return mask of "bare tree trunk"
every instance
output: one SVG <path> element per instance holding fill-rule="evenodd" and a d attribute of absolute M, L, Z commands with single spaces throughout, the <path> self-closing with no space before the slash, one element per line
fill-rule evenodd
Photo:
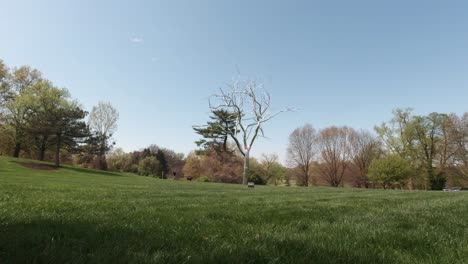
<path fill-rule="evenodd" d="M 20 153 L 21 148 L 21 144 L 20 143 L 16 143 L 15 145 L 13 157 L 18 158 Z"/>
<path fill-rule="evenodd" d="M 306 171 L 304 173 L 304 186 L 307 187 L 309 186 L 309 172 L 307 168 Z"/>
<path fill-rule="evenodd" d="M 43 161 L 45 157 L 46 146 L 47 138 L 44 138 L 39 147 L 39 157 L 38 157 L 40 161 Z"/>
<path fill-rule="evenodd" d="M 40 161 L 44 161 L 45 155 L 45 148 L 41 148 L 39 151 L 39 157 L 38 157 Z"/>
<path fill-rule="evenodd" d="M 248 181 L 249 167 L 249 151 L 245 151 L 244 161 L 243 172 L 243 177 L 242 184 L 247 185 Z"/>
<path fill-rule="evenodd" d="M 106 143 L 105 138 L 107 137 L 103 137 L 99 151 L 98 156 L 98 162 L 99 170 L 107 170 L 106 162 L 105 157 L 105 147 Z"/>
<path fill-rule="evenodd" d="M 61 137 L 61 133 L 59 133 L 55 136 L 57 136 L 56 141 L 56 145 L 55 162 L 55 166 L 58 167 L 60 166 L 60 153 Z"/>

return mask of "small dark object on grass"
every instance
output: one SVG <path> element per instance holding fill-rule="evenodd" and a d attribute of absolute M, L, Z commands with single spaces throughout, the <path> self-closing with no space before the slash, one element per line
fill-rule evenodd
<path fill-rule="evenodd" d="M 255 187 L 254 182 L 248 182 L 248 188 L 254 188 Z"/>
<path fill-rule="evenodd" d="M 188 176 L 187 179 L 187 180 L 192 181 L 193 177 L 192 176 Z"/>

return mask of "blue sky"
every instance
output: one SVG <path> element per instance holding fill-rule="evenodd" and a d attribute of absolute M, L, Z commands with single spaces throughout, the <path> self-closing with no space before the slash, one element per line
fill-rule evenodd
<path fill-rule="evenodd" d="M 58 86 L 66 87 L 88 110 L 100 100 L 109 101 L 117 107 L 121 117 L 116 135 L 117 145 L 128 151 L 140 149 L 152 143 L 186 153 L 195 148 L 194 141 L 198 138 L 190 126 L 205 123 L 208 115 L 207 97 L 235 75 L 237 67 L 243 76 L 261 79 L 272 96 L 273 106 L 278 109 L 289 106 L 300 108 L 300 112 L 283 114 L 266 126 L 267 139 L 260 139 L 252 152 L 257 156 L 264 152 L 277 152 L 283 159 L 289 134 L 293 129 L 308 122 L 317 128 L 333 125 L 347 125 L 357 128 L 369 129 L 390 118 L 392 109 L 399 107 L 414 107 L 417 113 L 425 114 L 433 111 L 461 113 L 468 110 L 468 1 L 332 1 L 195 0 L 179 1 L 12 1 L 0 0 L 0 57 L 10 66 L 30 65 L 39 69 Z"/>

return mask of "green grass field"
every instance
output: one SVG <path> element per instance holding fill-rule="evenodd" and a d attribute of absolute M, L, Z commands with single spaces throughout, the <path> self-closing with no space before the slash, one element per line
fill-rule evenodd
<path fill-rule="evenodd" d="M 68 167 L 52 171 L 35 170 L 24 167 L 11 158 L 0 157 L 0 263 L 468 263 L 468 192 L 391 191 L 336 188 L 257 187 L 253 189 L 235 185 L 166 180 Z"/>

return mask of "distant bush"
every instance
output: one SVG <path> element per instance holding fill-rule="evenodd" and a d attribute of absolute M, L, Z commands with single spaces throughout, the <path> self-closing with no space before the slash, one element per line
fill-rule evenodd
<path fill-rule="evenodd" d="M 369 168 L 369 178 L 370 182 L 381 185 L 385 189 L 397 186 L 401 187 L 406 185 L 408 179 L 412 171 L 410 164 L 404 159 L 397 155 L 391 155 L 375 160 L 372 162 Z"/>
<path fill-rule="evenodd" d="M 430 179 L 430 183 L 432 191 L 433 190 L 442 190 L 446 185 L 446 181 L 447 183 L 445 176 L 441 174 L 436 174 L 438 175 L 433 175 Z"/>
<path fill-rule="evenodd" d="M 137 164 L 133 164 L 129 167 L 131 168 L 127 171 L 133 173 L 138 173 L 139 165 Z"/>
<path fill-rule="evenodd" d="M 200 182 L 210 182 L 210 179 L 206 176 L 201 176 L 197 178 L 196 177 L 195 181 Z"/>
<path fill-rule="evenodd" d="M 205 175 L 209 182 L 240 183 L 242 178 L 242 161 L 239 156 L 229 153 L 219 153 L 211 149 L 204 150 L 204 154 L 197 155 L 195 152 L 190 153 L 185 161 L 185 165 L 183 168 L 183 175 L 190 176 L 194 179 Z"/>
<path fill-rule="evenodd" d="M 145 158 L 139 162 L 138 169 L 138 174 L 145 176 L 156 176 L 159 174 L 160 166 L 159 161 L 154 157 L 150 156 Z"/>
<path fill-rule="evenodd" d="M 253 182 L 257 185 L 265 185 L 266 183 L 266 181 L 259 175 L 251 171 L 250 172 L 248 179 L 249 182 Z"/>

